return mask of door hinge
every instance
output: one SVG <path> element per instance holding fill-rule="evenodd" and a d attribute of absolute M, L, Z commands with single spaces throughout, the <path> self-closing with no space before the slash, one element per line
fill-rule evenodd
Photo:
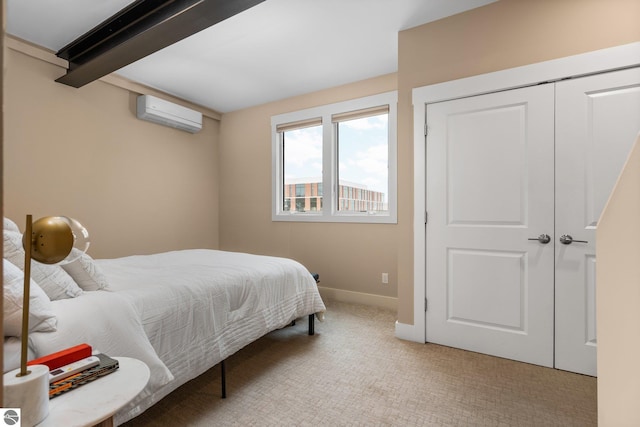
<path fill-rule="evenodd" d="M 426 122 L 424 125 L 424 135 L 425 137 L 428 136 L 428 126 Z"/>
<path fill-rule="evenodd" d="M 424 306 L 424 311 L 427 312 L 427 300 L 425 297 Z"/>
<path fill-rule="evenodd" d="M 425 211 L 425 224 L 427 224 L 428 220 L 428 213 L 429 212 Z"/>

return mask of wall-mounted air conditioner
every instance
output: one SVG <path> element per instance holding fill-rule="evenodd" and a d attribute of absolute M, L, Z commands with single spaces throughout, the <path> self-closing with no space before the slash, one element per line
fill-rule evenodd
<path fill-rule="evenodd" d="M 180 129 L 192 133 L 196 133 L 202 129 L 202 113 L 150 95 L 140 95 L 137 99 L 137 117 L 140 119 Z"/>

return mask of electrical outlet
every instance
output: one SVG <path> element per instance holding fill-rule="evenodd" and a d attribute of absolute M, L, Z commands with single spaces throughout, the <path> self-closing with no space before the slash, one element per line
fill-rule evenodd
<path fill-rule="evenodd" d="M 388 273 L 382 273 L 381 280 L 383 284 L 388 284 L 389 282 Z"/>

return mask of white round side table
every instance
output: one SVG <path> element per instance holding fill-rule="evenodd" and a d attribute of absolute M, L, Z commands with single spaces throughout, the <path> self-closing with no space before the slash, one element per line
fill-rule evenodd
<path fill-rule="evenodd" d="M 139 394 L 147 384 L 150 376 L 150 371 L 146 364 L 139 360 L 127 357 L 113 357 L 119 361 L 119 368 L 113 372 L 54 398 L 49 401 L 49 415 L 36 427 L 85 427 L 89 426 L 112 427 L 114 414 Z"/>

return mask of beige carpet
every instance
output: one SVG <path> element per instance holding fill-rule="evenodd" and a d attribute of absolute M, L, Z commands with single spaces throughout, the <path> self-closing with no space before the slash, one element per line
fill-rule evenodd
<path fill-rule="evenodd" d="M 328 312 L 324 323 L 316 322 L 316 336 L 308 336 L 306 319 L 294 326 L 271 333 L 232 356 L 227 361 L 227 399 L 220 399 L 220 370 L 217 366 L 174 392 L 159 403 L 125 425 L 132 426 L 581 426 L 597 425 L 596 378 L 589 377 L 435 345 L 406 342 L 394 337 L 395 314 L 391 311 L 326 300 Z"/>

